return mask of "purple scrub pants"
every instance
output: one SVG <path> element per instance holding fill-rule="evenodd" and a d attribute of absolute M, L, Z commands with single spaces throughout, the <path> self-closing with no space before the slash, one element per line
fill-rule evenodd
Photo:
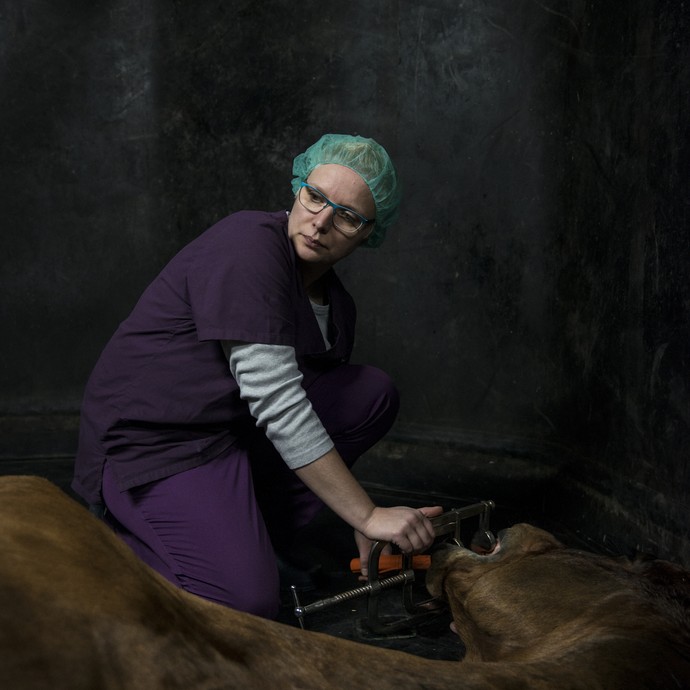
<path fill-rule="evenodd" d="M 233 608 L 268 618 L 276 618 L 279 607 L 279 581 L 273 545 L 282 553 L 288 552 L 295 531 L 309 522 L 324 505 L 285 464 L 260 429 L 250 438 L 240 440 L 216 459 L 196 468 L 120 493 L 107 461 L 103 473 L 103 496 L 107 509 L 106 520 L 139 557 L 174 584 L 197 595 Z M 398 410 L 398 394 L 390 378 L 382 371 L 371 366 L 343 365 L 322 374 L 305 386 L 312 405 L 348 467 L 390 429 Z"/>

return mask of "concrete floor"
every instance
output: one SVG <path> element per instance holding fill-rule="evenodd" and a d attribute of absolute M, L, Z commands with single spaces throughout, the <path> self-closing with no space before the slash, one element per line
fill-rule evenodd
<path fill-rule="evenodd" d="M 368 597 L 366 595 L 307 615 L 303 620 L 307 629 L 376 646 L 395 649 L 433 659 L 459 660 L 464 653 L 464 649 L 458 637 L 450 631 L 450 615 L 444 607 L 436 616 L 414 629 L 383 636 L 372 633 L 368 625 Z M 301 561 L 320 565 L 317 590 L 297 593 L 303 606 L 359 587 L 363 584 L 349 569 L 350 560 L 357 556 L 352 529 L 329 511 L 325 509 L 320 516 L 301 533 L 294 556 Z M 398 620 L 408 617 L 404 607 L 402 585 L 378 594 L 379 603 L 378 610 L 379 620 Z M 283 604 L 279 618 L 280 622 L 294 626 L 300 625 L 294 611 L 294 602 L 289 590 L 283 589 L 281 596 Z M 416 604 L 431 599 L 424 586 L 424 571 L 417 571 L 411 594 Z M 378 497 L 377 503 L 385 505 L 385 501 Z"/>
<path fill-rule="evenodd" d="M 309 615 L 303 619 L 308 629 L 372 645 L 395 649 L 433 659 L 459 660 L 464 653 L 464 647 L 458 637 L 449 630 L 450 614 L 446 612 L 418 627 L 411 636 L 386 638 L 374 637 L 367 633 L 367 597 L 364 596 Z M 305 605 L 358 587 L 362 584 L 349 569 L 350 560 L 357 556 L 352 529 L 327 509 L 298 536 L 293 556 L 296 560 L 320 565 L 320 575 L 317 589 L 299 593 L 301 604 Z M 73 459 L 63 455 L 54 457 L 36 456 L 29 458 L 0 458 L 0 474 L 31 474 L 47 477 L 70 495 L 75 497 L 69 488 L 72 474 Z M 525 506 L 498 505 L 491 516 L 491 527 L 494 532 L 520 521 L 532 522 L 552 532 L 567 545 L 585 547 L 574 534 L 555 524 L 547 524 L 542 515 L 535 515 Z M 366 487 L 378 505 L 407 505 L 418 507 L 425 505 L 443 505 L 444 509 L 459 508 L 475 503 L 476 499 L 459 499 L 435 496 L 412 496 L 378 487 Z M 379 595 L 379 616 L 398 619 L 406 615 L 402 601 L 402 587 L 397 587 Z M 283 604 L 279 617 L 280 622 L 293 626 L 299 626 L 290 592 L 286 589 L 282 595 Z M 420 571 L 413 587 L 414 602 L 430 599 L 424 586 L 424 572 Z M 493 499 L 486 495 L 483 500 Z"/>
<path fill-rule="evenodd" d="M 395 649 L 432 659 L 459 660 L 464 654 L 464 647 L 461 641 L 449 628 L 451 617 L 447 610 L 441 612 L 438 617 L 418 627 L 411 637 L 372 638 L 367 632 L 367 595 L 309 615 L 304 617 L 305 628 L 372 645 Z M 356 588 L 362 584 L 349 569 L 350 560 L 357 555 L 351 528 L 328 510 L 324 510 L 298 537 L 294 555 L 296 559 L 321 565 L 323 580 L 315 591 L 299 593 L 300 603 L 304 605 Z M 498 505 L 491 515 L 491 530 L 496 532 L 517 522 L 531 522 L 554 533 L 565 544 L 579 548 L 588 548 L 576 535 L 559 524 L 548 522 L 525 507 L 514 507 Z M 409 505 L 415 507 L 426 505 L 442 505 L 446 510 L 471 505 L 477 501 L 438 497 L 402 496 L 398 493 L 368 488 L 377 505 Z M 402 586 L 380 594 L 379 616 L 398 619 L 406 615 L 402 600 Z M 278 620 L 289 625 L 298 626 L 298 620 L 294 613 L 294 603 L 289 591 L 282 591 L 283 606 Z M 430 598 L 424 586 L 424 571 L 419 571 L 413 587 L 414 602 L 423 602 Z M 467 518 L 467 527 L 473 532 L 478 525 L 478 518 Z"/>

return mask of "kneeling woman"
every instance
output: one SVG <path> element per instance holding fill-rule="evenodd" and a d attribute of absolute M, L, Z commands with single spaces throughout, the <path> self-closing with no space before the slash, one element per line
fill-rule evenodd
<path fill-rule="evenodd" d="M 151 284 L 105 348 L 87 384 L 82 409 L 80 437 L 73 487 L 88 503 L 105 510 L 105 519 L 142 559 L 176 585 L 211 600 L 269 618 L 278 614 L 279 586 L 275 552 L 287 553 L 295 531 L 310 521 L 324 503 L 354 528 L 360 556 L 366 560 L 372 540 L 394 541 L 405 553 L 427 549 L 435 536 L 428 517 L 438 510 L 376 507 L 348 468 L 389 430 L 398 411 L 397 391 L 388 376 L 377 368 L 350 364 L 356 307 L 332 268 L 361 245 L 378 246 L 397 213 L 399 190 L 394 168 L 385 150 L 371 139 L 327 134 L 294 160 L 292 185 L 295 196 L 291 212 L 238 212 L 217 223 L 179 252 Z"/>

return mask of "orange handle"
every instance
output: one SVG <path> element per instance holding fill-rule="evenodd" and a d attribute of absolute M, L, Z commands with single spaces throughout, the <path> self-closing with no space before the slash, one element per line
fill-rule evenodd
<path fill-rule="evenodd" d="M 379 558 L 379 573 L 402 569 L 403 565 L 403 555 L 381 555 Z M 412 557 L 412 568 L 415 570 L 425 570 L 429 568 L 431 563 L 431 556 L 427 555 L 417 555 Z M 361 562 L 359 558 L 351 559 L 350 568 L 353 573 L 357 573 L 361 571 Z"/>

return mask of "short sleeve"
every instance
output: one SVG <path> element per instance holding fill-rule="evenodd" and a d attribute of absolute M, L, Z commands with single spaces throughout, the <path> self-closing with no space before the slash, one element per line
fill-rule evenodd
<path fill-rule="evenodd" d="M 192 314 L 199 340 L 226 340 L 294 346 L 296 337 L 295 304 L 298 287 L 295 261 L 287 235 L 286 216 L 256 212 L 242 212 L 224 219 L 207 231 L 209 235 L 190 264 L 187 277 L 187 288 Z"/>

